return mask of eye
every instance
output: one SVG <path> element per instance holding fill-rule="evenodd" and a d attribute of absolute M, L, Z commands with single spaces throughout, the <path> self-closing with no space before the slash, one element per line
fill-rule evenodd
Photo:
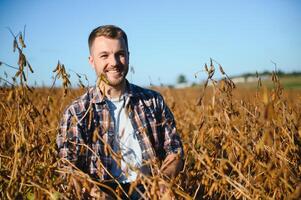
<path fill-rule="evenodd" d="M 105 59 L 109 56 L 107 54 L 103 54 L 99 56 L 100 58 Z"/>
<path fill-rule="evenodd" d="M 126 53 L 124 52 L 119 52 L 118 55 L 120 57 L 125 57 L 126 55 Z"/>

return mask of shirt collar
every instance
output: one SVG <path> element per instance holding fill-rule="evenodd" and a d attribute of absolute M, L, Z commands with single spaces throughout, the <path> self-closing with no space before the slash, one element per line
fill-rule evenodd
<path fill-rule="evenodd" d="M 92 103 L 104 103 L 106 98 L 102 93 L 99 88 L 100 87 L 94 86 L 92 90 Z M 137 92 L 135 92 L 135 88 L 134 88 L 133 84 L 129 83 L 127 79 L 126 80 L 126 90 L 124 94 L 125 97 L 128 98 L 135 97 L 137 94 Z"/>

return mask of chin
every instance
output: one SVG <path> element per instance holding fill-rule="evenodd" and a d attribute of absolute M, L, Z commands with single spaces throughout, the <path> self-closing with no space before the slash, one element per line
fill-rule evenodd
<path fill-rule="evenodd" d="M 108 79 L 109 85 L 112 86 L 116 86 L 114 87 L 122 85 L 125 81 L 125 77 L 120 77 L 122 78 L 114 79 Z"/>

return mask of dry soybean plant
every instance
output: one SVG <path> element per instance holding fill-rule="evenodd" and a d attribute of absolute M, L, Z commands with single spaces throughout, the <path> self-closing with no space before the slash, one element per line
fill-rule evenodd
<path fill-rule="evenodd" d="M 141 183 L 147 189 L 143 197 L 147 199 L 170 199 L 170 195 L 175 199 L 301 199 L 301 108 L 300 104 L 301 92 L 291 95 L 282 88 L 276 72 L 272 74 L 273 88 L 269 89 L 262 85 L 259 75 L 257 90 L 238 88 L 227 75 L 220 64 L 211 58 L 209 65 L 205 64 L 203 72 L 207 73 L 207 79 L 202 87 L 182 89 L 169 89 L 159 88 L 166 99 L 175 116 L 178 129 L 183 141 L 185 154 L 185 165 L 179 176 L 173 180 L 169 180 L 160 173 L 160 162 L 153 163 L 153 177 L 147 177 L 140 174 L 136 183 Z M 17 72 L 11 81 L 8 77 L 1 78 L 0 127 L 0 199 L 103 199 L 104 195 L 97 188 L 105 184 L 96 181 L 78 169 L 67 160 L 58 159 L 55 139 L 58 132 L 58 124 L 64 108 L 68 104 L 87 89 L 80 78 L 86 77 L 75 72 L 79 80 L 79 84 L 83 89 L 70 89 L 70 77 L 64 65 L 60 61 L 54 69 L 54 82 L 51 88 L 35 88 L 28 85 L 27 81 L 33 69 L 26 57 L 25 52 L 25 32 L 13 36 L 13 51 L 19 55 L 17 68 L 0 60 L 1 67 L 13 68 Z M 122 158 L 107 145 L 106 152 L 112 154 L 118 162 Z M 222 73 L 223 79 L 215 80 L 216 68 Z M 62 88 L 54 88 L 56 79 L 62 79 Z M 120 188 L 112 192 L 117 197 L 122 192 Z M 165 193 L 160 192 L 160 186 L 165 185 Z M 99 85 L 104 80 L 101 76 L 96 84 Z M 72 167 L 66 168 L 59 167 L 64 164 Z M 97 134 L 93 134 L 93 139 L 98 139 Z"/>
<path fill-rule="evenodd" d="M 292 104 L 288 104 L 276 72 L 272 73 L 273 89 L 269 90 L 263 86 L 259 87 L 256 92 L 252 91 L 252 96 L 248 95 L 248 91 L 239 90 L 241 96 L 246 95 L 250 96 L 247 101 L 234 96 L 235 92 L 235 85 L 225 73 L 220 64 L 219 69 L 224 77 L 219 82 L 212 79 L 215 69 L 212 59 L 210 59 L 210 70 L 205 63 L 205 70 L 208 74 L 208 78 L 203 87 L 200 98 L 197 103 L 198 108 L 191 103 L 185 106 L 182 112 L 175 111 L 179 127 L 185 142 L 186 161 L 184 170 L 180 178 L 185 191 L 197 199 L 299 199 L 301 195 L 301 169 L 300 165 L 301 147 L 301 127 L 300 104 L 297 100 Z M 212 93 L 205 103 L 204 98 L 206 89 Z M 207 88 L 208 81 L 212 82 L 211 87 Z M 177 110 L 177 104 L 174 109 Z"/>
<path fill-rule="evenodd" d="M 50 128 L 53 123 L 49 117 L 51 113 L 53 106 L 52 102 L 45 99 L 39 99 L 39 95 L 43 95 L 38 92 L 35 88 L 28 86 L 27 82 L 28 78 L 28 70 L 33 74 L 33 70 L 24 53 L 25 44 L 24 39 L 25 31 L 15 36 L 12 32 L 14 38 L 13 43 L 13 51 L 17 51 L 19 57 L 18 62 L 18 68 L 14 67 L 3 62 L 0 64 L 16 69 L 16 75 L 12 78 L 13 83 L 6 79 L 2 78 L 0 79 L 5 82 L 1 88 L 1 94 L 0 111 L 1 109 L 0 137 L 1 141 L 0 146 L 0 195 L 1 199 L 20 199 L 31 198 L 40 199 L 46 196 L 53 198 L 56 194 L 53 184 L 55 180 L 54 168 L 56 151 L 53 141 L 53 137 L 57 128 Z"/>

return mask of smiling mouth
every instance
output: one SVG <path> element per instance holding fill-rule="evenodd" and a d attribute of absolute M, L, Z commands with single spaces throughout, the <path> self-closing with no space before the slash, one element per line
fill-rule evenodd
<path fill-rule="evenodd" d="M 105 70 L 105 73 L 110 76 L 118 77 L 123 76 L 123 70 L 119 69 L 116 68 L 116 69 Z"/>
<path fill-rule="evenodd" d="M 106 72 L 106 73 L 113 74 L 122 74 L 123 71 L 119 70 L 109 70 L 107 71 Z"/>
<path fill-rule="evenodd" d="M 113 68 L 105 69 L 104 72 L 106 73 L 110 72 L 117 73 L 122 73 L 123 72 L 122 68 L 123 69 L 122 67 L 115 67 Z"/>
<path fill-rule="evenodd" d="M 123 70 L 114 69 L 112 70 L 106 70 L 105 72 L 109 73 L 107 72 L 111 73 L 109 72 L 114 73 L 121 73 L 122 71 Z"/>

